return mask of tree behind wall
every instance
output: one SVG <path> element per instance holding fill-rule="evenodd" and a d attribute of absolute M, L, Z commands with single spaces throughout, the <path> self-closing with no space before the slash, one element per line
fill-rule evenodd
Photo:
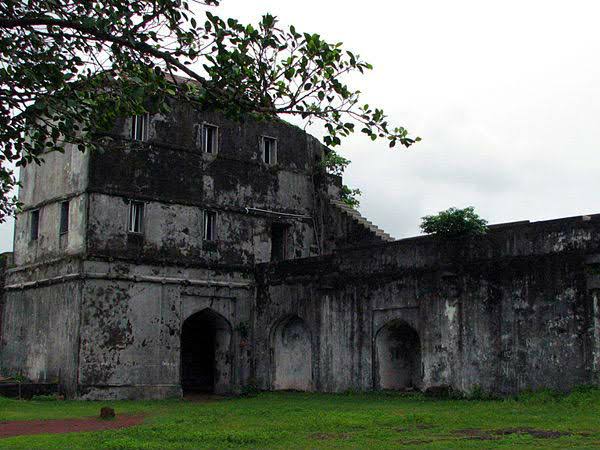
<path fill-rule="evenodd" d="M 475 212 L 474 207 L 468 207 L 461 209 L 452 207 L 444 211 L 441 211 L 437 214 L 423 217 L 420 227 L 422 231 L 428 234 L 435 234 L 444 237 L 456 237 L 470 235 L 481 235 L 487 233 L 487 221 L 483 219 Z"/>

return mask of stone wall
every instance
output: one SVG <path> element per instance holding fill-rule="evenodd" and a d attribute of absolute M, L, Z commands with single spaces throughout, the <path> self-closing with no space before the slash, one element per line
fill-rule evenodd
<path fill-rule="evenodd" d="M 181 396 L 181 358 L 182 330 L 187 319 L 199 313 L 206 313 L 226 324 L 227 334 L 221 340 L 219 364 L 216 368 L 220 377 L 214 388 L 219 392 L 240 392 L 251 376 L 252 351 L 248 344 L 253 311 L 254 293 L 252 272 L 218 271 L 200 268 L 130 264 L 118 261 L 110 263 L 98 260 L 72 260 L 39 265 L 36 270 L 12 268 L 4 297 L 0 365 L 5 372 L 23 374 L 35 382 L 58 382 L 67 396 L 88 399 L 135 398 L 164 398 Z"/>
<path fill-rule="evenodd" d="M 14 264 L 20 266 L 42 261 L 52 260 L 63 256 L 81 254 L 85 252 L 85 240 L 87 201 L 86 189 L 88 184 L 88 175 L 89 153 L 83 153 L 72 145 L 67 145 L 63 153 L 53 152 L 43 155 L 43 165 L 29 164 L 20 170 L 20 178 L 19 201 L 23 203 L 23 210 L 18 214 L 15 223 L 14 250 Z M 60 223 L 61 205 L 62 201 L 69 201 L 69 228 L 66 234 L 60 234 Z M 35 241 L 31 239 L 31 214 L 33 210 L 39 210 L 39 220 L 38 237 Z"/>
<path fill-rule="evenodd" d="M 485 237 L 457 240 L 443 240 L 433 237 L 414 238 L 381 245 L 342 250 L 330 256 L 262 266 L 258 276 L 256 331 L 256 373 L 258 385 L 264 389 L 276 388 L 272 333 L 282 318 L 293 316 L 304 321 L 311 336 L 312 378 L 306 381 L 321 391 L 368 390 L 388 386 L 390 368 L 396 371 L 397 379 L 405 379 L 403 388 L 424 388 L 447 385 L 462 392 L 478 388 L 503 394 L 544 387 L 562 389 L 597 381 L 599 355 L 598 268 L 600 249 L 600 215 L 543 222 L 511 224 L 493 227 Z M 408 357 L 420 352 L 419 364 Z M 412 342 L 412 349 L 404 348 L 406 342 Z"/>
<path fill-rule="evenodd" d="M 600 215 L 534 223 L 524 222 L 496 226 L 484 237 L 451 240 L 423 237 L 388 243 L 391 237 L 339 201 L 341 178 L 324 175 L 318 164 L 327 149 L 299 128 L 280 122 L 231 121 L 219 114 L 195 111 L 185 105 L 173 105 L 170 115 L 152 114 L 145 143 L 128 139 L 131 119 L 118 120 L 103 149 L 84 154 L 68 146 L 64 153 L 47 154 L 45 165 L 24 167 L 20 199 L 26 206 L 16 222 L 14 263 L 5 271 L 0 266 L 0 286 L 5 272 L 5 285 L 0 294 L 0 366 L 4 371 L 22 374 L 37 382 L 58 382 L 66 395 L 84 398 L 161 398 L 181 395 L 183 383 L 208 386 L 217 393 L 238 392 L 250 384 L 263 389 L 288 389 L 330 391 L 385 389 L 423 389 L 446 386 L 465 392 L 478 388 L 502 394 L 544 387 L 568 389 L 578 384 L 597 383 L 600 366 Z M 216 156 L 201 149 L 202 124 L 218 126 L 219 148 Z M 144 202 L 143 232 L 128 232 L 129 201 Z M 263 163 L 260 151 L 261 135 L 278 139 L 276 163 Z M 216 239 L 204 239 L 204 211 L 216 213 Z M 70 200 L 68 235 L 59 233 L 61 201 Z M 32 209 L 40 209 L 39 239 L 31 240 L 30 222 Z M 202 340 L 206 350 L 193 352 L 196 341 Z"/>
<path fill-rule="evenodd" d="M 167 116 L 159 114 L 151 116 L 149 137 L 144 143 L 127 139 L 131 120 L 119 120 L 110 137 L 110 144 L 90 155 L 88 254 L 95 256 L 183 264 L 203 261 L 222 264 L 250 264 L 269 261 L 271 257 L 271 231 L 274 224 L 287 227 L 286 258 L 300 258 L 318 254 L 319 248 L 315 226 L 315 184 L 313 177 L 318 160 L 322 157 L 325 148 L 318 141 L 298 128 L 282 122 L 230 121 L 219 114 L 193 111 L 183 105 L 173 105 L 173 112 Z M 132 236 L 127 231 L 127 203 L 131 199 L 145 202 L 145 223 L 144 236 Z M 218 154 L 205 153 L 199 144 L 203 122 L 218 126 L 219 145 Z M 260 136 L 269 136 L 277 139 L 277 161 L 269 166 L 261 160 Z M 217 213 L 217 239 L 213 242 L 203 242 L 203 214 L 206 209 Z"/>
<path fill-rule="evenodd" d="M 10 269 L 4 299 L 0 356 L 3 368 L 43 382 L 60 381 L 63 391 L 84 398 L 161 398 L 181 395 L 182 368 L 185 324 L 199 323 L 214 330 L 210 380 L 217 392 L 239 392 L 248 384 L 264 389 L 291 389 L 336 392 L 348 390 L 452 388 L 466 393 L 477 388 L 501 394 L 546 387 L 565 390 L 580 384 L 597 383 L 600 358 L 600 215 L 534 223 L 520 223 L 493 227 L 486 236 L 459 240 L 425 237 L 345 249 L 330 255 L 236 269 L 146 264 L 139 262 L 72 259 L 30 267 Z"/>
<path fill-rule="evenodd" d="M 80 304 L 80 282 L 69 282 L 64 284 L 6 292 L 1 332 L 3 337 L 0 350 L 2 370 L 9 374 L 20 374 L 35 382 L 46 383 L 58 383 L 62 391 L 71 396 L 75 394 L 77 385 L 78 339 Z"/>
<path fill-rule="evenodd" d="M 313 221 L 311 217 L 291 217 L 240 209 L 218 209 L 216 216 L 216 238 L 212 241 L 206 241 L 203 236 L 204 224 L 203 209 L 199 207 L 155 201 L 146 201 L 144 208 L 144 230 L 142 234 L 128 233 L 128 198 L 102 194 L 90 194 L 88 241 L 88 255 L 95 257 L 126 259 L 151 263 L 166 263 L 178 265 L 192 264 L 245 265 L 270 261 L 272 248 L 271 230 L 274 223 L 287 226 L 286 254 L 288 258 L 308 257 L 316 253 Z"/>
<path fill-rule="evenodd" d="M 221 378 L 214 389 L 219 392 L 239 392 L 249 377 L 250 357 L 241 346 L 242 338 L 240 330 L 251 321 L 251 308 L 254 291 L 248 274 L 238 273 L 221 274 L 201 269 L 179 269 L 118 263 L 86 262 L 86 271 L 89 275 L 83 289 L 79 375 L 79 395 L 84 398 L 161 398 L 181 395 L 181 346 L 182 330 L 187 319 L 198 313 L 207 311 L 227 325 L 227 336 L 221 340 L 223 358 L 219 360 L 218 370 Z"/>

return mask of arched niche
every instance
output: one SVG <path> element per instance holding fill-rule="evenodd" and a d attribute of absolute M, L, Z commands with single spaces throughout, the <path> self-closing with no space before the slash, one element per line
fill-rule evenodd
<path fill-rule="evenodd" d="M 376 387 L 380 389 L 398 390 L 419 389 L 421 385 L 422 375 L 421 350 L 420 340 L 417 331 L 402 320 L 394 320 L 384 325 L 378 332 L 375 339 L 376 367 Z"/>
<path fill-rule="evenodd" d="M 210 309 L 205 309 L 192 315 L 185 320 L 182 326 L 181 339 L 181 383 L 184 393 L 199 392 L 224 393 L 230 391 L 231 364 L 231 339 L 232 329 L 230 323 L 221 315 Z"/>
<path fill-rule="evenodd" d="M 305 322 L 297 316 L 288 316 L 274 325 L 271 335 L 272 349 L 272 389 L 277 390 L 289 390 L 308 391 L 312 390 L 312 355 L 311 334 Z"/>

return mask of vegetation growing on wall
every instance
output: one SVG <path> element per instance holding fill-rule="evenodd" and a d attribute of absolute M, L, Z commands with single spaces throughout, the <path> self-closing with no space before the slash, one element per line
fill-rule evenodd
<path fill-rule="evenodd" d="M 321 162 L 321 166 L 329 173 L 334 175 L 341 176 L 346 168 L 351 162 L 351 161 L 343 157 L 331 149 L 329 152 L 325 154 L 324 158 Z M 361 194 L 360 189 L 353 189 L 344 184 L 341 191 L 341 200 L 347 205 L 353 209 L 357 209 L 360 204 L 359 198 Z"/>
<path fill-rule="evenodd" d="M 475 212 L 474 207 L 468 207 L 461 209 L 452 207 L 444 211 L 440 211 L 437 215 L 430 215 L 423 217 L 420 227 L 422 231 L 428 234 L 435 234 L 444 237 L 454 237 L 470 235 L 481 235 L 487 233 L 487 221 L 483 219 Z"/>
<path fill-rule="evenodd" d="M 219 110 L 234 118 L 246 114 L 266 118 L 298 116 L 308 123 L 319 121 L 326 129 L 324 143 L 332 148 L 357 129 L 372 139 L 386 139 L 392 148 L 398 144 L 408 147 L 420 139 L 411 137 L 404 127 L 391 125 L 382 109 L 364 104 L 360 92 L 345 84 L 346 76 L 371 70 L 371 65 L 339 43 L 328 43 L 317 34 L 299 32 L 294 26 L 282 27 L 274 16 L 267 13 L 257 25 L 243 24 L 234 19 L 222 19 L 209 10 L 218 6 L 219 0 L 155 0 L 151 2 L 133 0 L 59 1 L 36 1 L 4 0 L 0 8 L 0 222 L 15 211 L 18 203 L 8 195 L 17 183 L 11 166 L 42 162 L 44 152 L 62 150 L 65 144 L 73 144 L 84 150 L 98 145 L 94 131 L 110 129 L 116 118 L 167 110 L 166 97 L 178 97 L 200 108 Z M 194 82 L 182 82 L 177 74 L 186 76 Z"/>
<path fill-rule="evenodd" d="M 360 202 L 359 198 L 361 194 L 361 189 L 353 189 L 343 184 L 341 192 L 341 201 L 351 208 L 356 210 L 360 206 Z"/>

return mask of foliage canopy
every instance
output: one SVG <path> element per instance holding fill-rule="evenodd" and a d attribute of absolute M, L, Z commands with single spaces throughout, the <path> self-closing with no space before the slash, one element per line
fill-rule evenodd
<path fill-rule="evenodd" d="M 265 118 L 299 116 L 307 123 L 319 120 L 326 128 L 325 144 L 334 147 L 357 128 L 372 139 L 387 139 L 391 148 L 398 144 L 408 147 L 420 139 L 410 137 L 404 127 L 390 125 L 383 110 L 361 103 L 361 93 L 345 84 L 344 79 L 348 74 L 370 70 L 372 66 L 339 43 L 328 43 L 317 34 L 301 33 L 293 27 L 281 27 L 275 17 L 267 13 L 257 25 L 243 24 L 234 19 L 223 19 L 210 11 L 218 6 L 218 0 L 5 0 L 0 5 L 0 193 L 0 223 L 19 206 L 7 196 L 16 183 L 12 167 L 42 162 L 44 152 L 62 150 L 65 144 L 73 144 L 84 150 L 98 145 L 96 131 L 109 129 L 116 118 L 166 110 L 166 97 L 177 97 L 202 108 L 220 110 L 232 118 L 248 114 Z M 175 75 L 184 75 L 194 82 L 183 82 Z"/>
<path fill-rule="evenodd" d="M 469 235 L 481 235 L 487 233 L 487 221 L 483 219 L 475 212 L 474 207 L 468 207 L 461 209 L 452 207 L 444 211 L 440 211 L 437 215 L 430 215 L 423 217 L 420 227 L 422 231 L 428 234 L 434 234 L 445 237 L 455 237 Z"/>

